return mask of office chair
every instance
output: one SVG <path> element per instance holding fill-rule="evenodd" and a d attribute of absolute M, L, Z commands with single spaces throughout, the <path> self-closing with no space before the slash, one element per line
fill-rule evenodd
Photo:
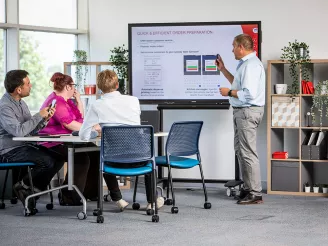
<path fill-rule="evenodd" d="M 192 168 L 198 165 L 200 170 L 205 198 L 204 209 L 211 209 L 211 204 L 208 199 L 203 173 L 201 162 L 201 158 L 199 150 L 199 139 L 201 130 L 203 125 L 203 121 L 188 121 L 186 122 L 175 122 L 172 126 L 170 130 L 166 144 L 166 156 L 159 156 L 155 158 L 156 165 L 160 167 L 168 167 L 168 177 L 169 181 L 167 187 L 167 198 L 165 202 L 166 205 L 173 205 L 171 209 L 171 213 L 178 213 L 178 208 L 175 204 L 175 198 L 173 186 L 172 175 L 171 168 L 183 169 L 187 169 Z M 169 190 L 171 186 L 172 200 L 169 199 Z M 196 155 L 196 159 L 190 157 Z"/>
<path fill-rule="evenodd" d="M 103 178 L 103 173 L 106 173 L 118 176 L 137 176 L 151 173 L 152 179 L 152 210 L 155 210 L 152 218 L 152 222 L 158 222 L 159 220 L 157 204 L 155 202 L 157 198 L 155 189 L 156 185 L 156 167 L 154 153 L 154 132 L 152 126 L 122 126 L 102 125 L 102 133 L 100 159 L 100 165 L 99 176 Z M 94 215 L 97 215 L 97 223 L 104 223 L 103 210 L 103 179 L 99 178 L 98 197 L 98 208 L 94 211 Z"/>
<path fill-rule="evenodd" d="M 2 191 L 1 203 L 0 204 L 0 209 L 5 209 L 5 205 L 4 200 L 5 193 L 7 182 L 9 171 L 10 169 L 27 167 L 28 175 L 31 186 L 32 193 L 34 193 L 34 188 L 32 180 L 31 171 L 31 166 L 32 168 L 35 164 L 31 162 L 1 162 L 0 165 L 0 170 L 6 170 L 5 178 Z M 35 207 L 29 212 L 27 212 L 25 208 L 24 211 L 24 215 L 26 216 L 35 215 L 38 211 Z M 49 210 L 53 209 L 53 198 L 51 193 L 50 197 L 51 199 L 51 203 L 47 204 L 46 207 Z M 16 204 L 18 200 L 14 198 L 10 200 L 12 204 Z M 20 174 L 20 173 L 19 173 L 18 178 L 19 180 Z M 34 203 L 35 205 L 35 200 Z"/>

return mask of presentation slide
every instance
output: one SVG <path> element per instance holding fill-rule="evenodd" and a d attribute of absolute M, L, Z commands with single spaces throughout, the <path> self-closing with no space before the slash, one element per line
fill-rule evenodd
<path fill-rule="evenodd" d="M 220 87 L 226 87 L 230 88 L 230 84 L 220 71 L 216 67 L 215 61 L 218 53 L 221 56 L 226 66 L 232 74 L 234 74 L 238 63 L 232 51 L 232 44 L 234 37 L 242 33 L 246 33 L 252 36 L 255 42 L 254 49 L 258 52 L 258 33 L 257 24 L 248 24 L 244 25 L 190 25 L 186 26 L 182 25 L 172 26 L 132 26 L 130 32 L 130 44 L 132 95 L 142 100 L 209 100 L 228 99 L 220 95 L 219 90 Z"/>

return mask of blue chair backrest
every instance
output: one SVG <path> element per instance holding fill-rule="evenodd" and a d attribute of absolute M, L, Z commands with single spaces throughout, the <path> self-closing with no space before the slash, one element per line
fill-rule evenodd
<path fill-rule="evenodd" d="M 107 162 L 114 163 L 133 163 L 154 160 L 154 136 L 153 127 L 145 125 L 143 126 L 117 126 L 103 125 L 102 128 L 101 153 L 101 163 Z"/>
<path fill-rule="evenodd" d="M 188 156 L 200 153 L 199 152 L 199 139 L 201 130 L 203 125 L 203 121 L 188 121 L 184 122 L 175 122 L 171 127 L 168 138 L 166 144 L 166 154 L 167 156 L 171 155 L 176 156 Z"/>

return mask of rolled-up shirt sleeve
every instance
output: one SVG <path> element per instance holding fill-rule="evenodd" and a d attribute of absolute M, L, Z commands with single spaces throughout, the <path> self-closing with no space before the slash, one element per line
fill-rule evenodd
<path fill-rule="evenodd" d="M 250 101 L 255 99 L 258 92 L 258 84 L 255 82 L 259 81 L 262 73 L 262 68 L 260 65 L 254 64 L 250 64 L 242 68 L 245 70 L 242 72 L 241 83 L 241 87 L 242 89 L 237 91 L 237 95 L 239 100 L 245 103 L 249 102 Z"/>
<path fill-rule="evenodd" d="M 28 120 L 23 123 L 22 123 L 18 120 L 14 110 L 10 107 L 3 107 L 2 109 L 1 107 L 0 120 L 1 124 L 6 131 L 10 134 L 17 137 L 22 137 L 28 135 L 34 130 L 35 130 L 40 123 L 43 119 L 39 112 L 33 116 Z"/>
<path fill-rule="evenodd" d="M 79 135 L 80 139 L 84 140 L 88 140 L 93 137 L 97 137 L 91 133 L 95 132 L 93 131 L 92 130 L 94 125 L 99 124 L 99 118 L 95 108 L 95 106 L 94 104 L 90 105 L 90 106 L 84 119 L 84 121 L 79 132 Z"/>

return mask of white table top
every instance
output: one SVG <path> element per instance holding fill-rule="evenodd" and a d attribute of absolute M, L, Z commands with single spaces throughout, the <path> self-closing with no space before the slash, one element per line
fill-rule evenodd
<path fill-rule="evenodd" d="M 15 141 L 19 141 L 44 142 L 69 142 L 74 143 L 74 142 L 78 143 L 85 142 L 96 142 L 101 141 L 101 137 L 93 138 L 95 139 L 86 140 L 82 140 L 78 137 L 80 136 L 75 136 L 64 134 L 62 135 L 51 135 L 54 136 L 61 136 L 58 138 L 49 138 L 37 136 L 23 137 L 13 137 L 14 142 Z M 154 133 L 154 137 L 164 137 L 168 136 L 168 132 L 156 132 L 158 133 Z"/>

